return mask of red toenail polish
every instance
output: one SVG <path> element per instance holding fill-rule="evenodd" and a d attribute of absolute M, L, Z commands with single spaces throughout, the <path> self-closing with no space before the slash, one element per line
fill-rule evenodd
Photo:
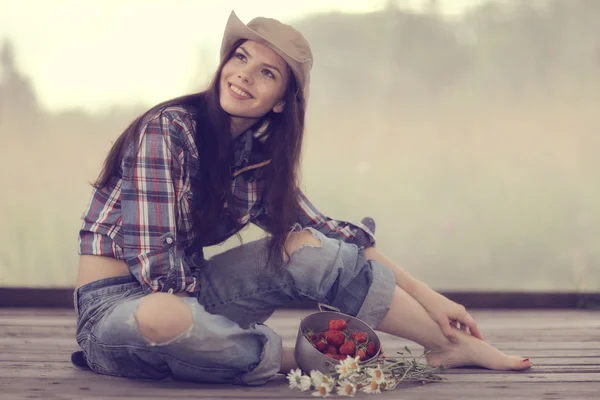
<path fill-rule="evenodd" d="M 522 360 L 524 361 L 522 362 L 527 362 L 531 359 L 527 358 Z"/>

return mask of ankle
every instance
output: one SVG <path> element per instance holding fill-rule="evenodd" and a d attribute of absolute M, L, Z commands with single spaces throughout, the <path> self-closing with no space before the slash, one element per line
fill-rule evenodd
<path fill-rule="evenodd" d="M 447 338 L 441 334 L 437 337 L 438 335 L 434 338 L 430 340 L 424 348 L 428 350 L 435 351 L 447 351 L 458 345 L 453 343 Z"/>
<path fill-rule="evenodd" d="M 298 366 L 296 362 L 294 353 L 294 349 L 289 347 L 284 347 L 282 350 L 281 364 L 280 369 L 280 373 L 287 374 L 290 370 L 298 368 Z"/>

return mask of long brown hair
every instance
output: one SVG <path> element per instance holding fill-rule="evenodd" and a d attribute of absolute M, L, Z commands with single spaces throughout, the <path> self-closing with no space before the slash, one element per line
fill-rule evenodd
<path fill-rule="evenodd" d="M 210 239 L 212 228 L 224 218 L 231 220 L 226 204 L 232 204 L 231 180 L 232 143 L 229 116 L 220 106 L 220 80 L 222 68 L 244 40 L 240 40 L 233 45 L 221 62 L 208 88 L 202 92 L 172 99 L 158 104 L 134 120 L 115 142 L 108 154 L 98 178 L 93 186 L 100 189 L 108 185 L 111 180 L 120 177 L 120 169 L 126 147 L 131 143 L 136 143 L 140 131 L 148 117 L 170 106 L 181 106 L 191 111 L 196 124 L 195 140 L 199 155 L 199 175 L 191 178 L 193 197 L 192 211 L 197 237 L 196 244 L 206 244 Z M 271 236 L 268 249 L 270 265 L 281 265 L 285 251 L 285 240 L 296 219 L 298 211 L 298 175 L 305 120 L 305 102 L 289 67 L 290 76 L 285 96 L 285 106 L 282 113 L 269 112 L 257 124 L 266 124 L 266 129 L 259 135 L 266 157 L 272 160 L 267 166 L 262 167 L 261 176 L 268 181 L 264 195 L 267 205 L 268 221 L 267 229 Z"/>

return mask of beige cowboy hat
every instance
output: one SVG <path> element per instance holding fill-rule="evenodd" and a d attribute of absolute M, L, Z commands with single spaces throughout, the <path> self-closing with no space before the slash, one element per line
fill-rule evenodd
<path fill-rule="evenodd" d="M 221 58 L 225 57 L 227 52 L 238 39 L 245 39 L 255 41 L 265 45 L 277 53 L 285 60 L 292 70 L 305 101 L 308 100 L 310 75 L 313 59 L 312 53 L 309 44 L 302 34 L 289 25 L 284 24 L 275 19 L 260 17 L 254 18 L 246 26 L 232 11 L 226 25 L 221 46 Z"/>

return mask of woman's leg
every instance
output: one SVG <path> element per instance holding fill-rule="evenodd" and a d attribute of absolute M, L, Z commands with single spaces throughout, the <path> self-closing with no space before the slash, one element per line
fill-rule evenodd
<path fill-rule="evenodd" d="M 276 310 L 292 300 L 309 300 L 321 302 L 337 307 L 343 312 L 360 318 L 370 325 L 377 325 L 388 310 L 395 286 L 393 273 L 382 265 L 369 263 L 362 257 L 356 246 L 328 238 L 319 232 L 310 229 L 292 233 L 285 244 L 290 258 L 284 266 L 277 270 L 267 264 L 267 240 L 254 241 L 234 248 L 211 258 L 205 267 L 198 269 L 199 287 L 198 300 L 209 312 L 225 316 L 244 327 L 254 322 L 263 322 Z"/>
<path fill-rule="evenodd" d="M 263 384 L 279 371 L 281 363 L 281 338 L 266 326 L 258 324 L 244 328 L 222 316 L 207 313 L 194 297 L 181 297 L 167 293 L 143 294 L 139 284 L 133 276 L 96 281 L 75 290 L 75 303 L 78 323 L 77 330 L 77 341 L 83 351 L 85 362 L 89 368 L 98 373 L 131 378 L 162 379 L 171 377 L 177 380 L 214 383 L 239 383 L 251 385 Z"/>
<path fill-rule="evenodd" d="M 396 286 L 390 309 L 377 328 L 378 330 L 414 341 L 430 351 L 427 360 L 430 365 L 437 366 L 442 364 L 447 368 L 462 366 L 477 366 L 497 370 L 520 370 L 532 367 L 530 360 L 515 356 L 508 356 L 487 343 L 457 329 L 457 336 L 458 342 L 454 344 L 448 341 L 438 325 L 418 302 L 401 288 Z"/>
<path fill-rule="evenodd" d="M 181 301 L 169 294 L 163 293 L 158 293 L 147 297 L 139 305 L 135 315 L 141 335 L 150 343 L 162 343 L 171 341 L 175 338 L 182 336 L 193 324 L 193 316 L 192 309 L 186 304 L 186 301 Z M 294 355 L 294 348 L 286 347 L 282 350 L 279 372 L 286 373 L 293 369 L 297 368 Z M 245 347 L 243 343 L 237 343 L 243 347 Z"/>

